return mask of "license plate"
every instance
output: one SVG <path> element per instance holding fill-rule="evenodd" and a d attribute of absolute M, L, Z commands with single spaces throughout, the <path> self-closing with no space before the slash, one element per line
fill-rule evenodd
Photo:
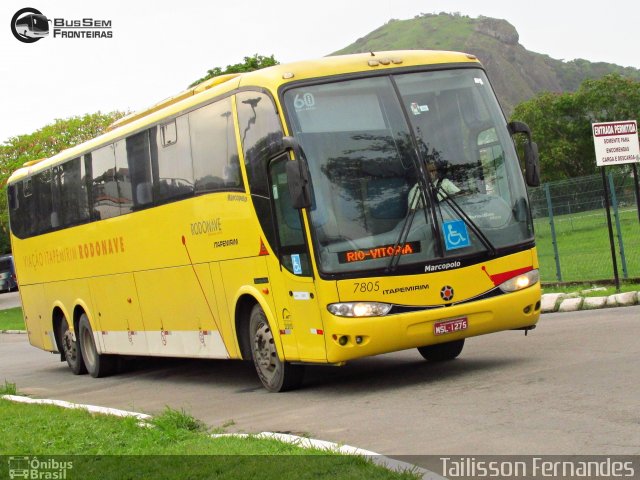
<path fill-rule="evenodd" d="M 434 336 L 442 335 L 462 331 L 468 329 L 468 319 L 464 317 L 456 319 L 439 322 L 434 323 Z"/>

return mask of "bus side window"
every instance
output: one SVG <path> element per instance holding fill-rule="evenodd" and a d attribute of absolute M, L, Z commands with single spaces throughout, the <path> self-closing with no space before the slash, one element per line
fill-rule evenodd
<path fill-rule="evenodd" d="M 269 160 L 282 151 L 282 142 L 283 132 L 275 106 L 270 97 L 264 93 L 252 91 L 246 91 L 236 94 L 236 103 L 238 115 L 238 126 L 240 134 L 251 195 L 256 209 L 258 218 L 268 242 L 275 248 L 275 234 L 272 217 L 270 199 L 269 182 L 267 166 Z"/>
<path fill-rule="evenodd" d="M 56 229 L 61 226 L 62 207 L 61 202 L 61 174 L 62 170 L 61 166 L 55 166 L 52 168 L 51 189 L 52 211 L 51 210 L 50 224 L 51 228 Z"/>
<path fill-rule="evenodd" d="M 28 178 L 18 184 L 22 191 L 22 197 L 18 204 L 19 208 L 23 209 L 20 216 L 22 223 L 17 227 L 23 233 L 23 238 L 37 234 L 37 225 L 35 221 L 29 221 L 35 218 L 35 198 L 33 194 L 33 182 L 32 178 Z"/>
<path fill-rule="evenodd" d="M 19 220 L 24 217 L 19 209 L 22 205 L 20 198 L 20 191 L 24 182 L 8 185 L 8 195 L 9 217 L 11 228 L 15 235 L 22 239 L 26 234 L 23 224 Z"/>
<path fill-rule="evenodd" d="M 13 184 L 8 186 L 8 196 L 9 208 L 11 212 L 19 207 L 19 203 L 17 185 Z"/>
<path fill-rule="evenodd" d="M 33 184 L 35 204 L 35 232 L 42 233 L 52 230 L 53 199 L 52 194 L 52 169 L 47 169 L 33 176 L 34 184 Z"/>
<path fill-rule="evenodd" d="M 288 155 L 284 154 L 272 161 L 270 165 L 270 176 L 275 217 L 279 242 L 280 261 L 286 269 L 297 275 L 310 276 L 312 271 L 305 243 L 300 211 L 292 207 L 286 170 L 286 163 L 289 159 Z"/>
<path fill-rule="evenodd" d="M 196 194 L 220 190 L 244 190 L 239 164 L 239 158 L 232 113 L 231 97 L 197 109 L 189 114 L 189 123 Z"/>
<path fill-rule="evenodd" d="M 124 213 L 131 211 L 132 207 L 136 209 L 150 205 L 153 201 L 151 183 L 152 183 L 149 137 L 149 131 L 147 130 L 126 138 L 126 146 L 124 145 L 125 141 L 118 142 L 116 149 L 116 163 L 119 171 L 128 173 L 119 177 L 118 182 L 120 197 L 127 198 L 127 210 L 122 209 L 124 204 L 121 205 L 121 212 Z"/>
<path fill-rule="evenodd" d="M 59 166 L 53 168 L 56 172 L 54 184 L 58 190 L 58 197 L 54 204 L 58 217 L 59 226 L 64 227 L 73 225 L 89 220 L 88 197 L 88 193 L 83 181 L 86 175 L 84 161 L 83 163 L 80 157 L 74 159 L 70 160 Z"/>
<path fill-rule="evenodd" d="M 97 220 L 104 219 L 120 215 L 120 208 L 118 188 L 116 178 L 116 168 L 114 150 L 114 145 L 107 145 L 91 152 L 91 162 L 93 179 L 92 183 L 93 217 Z"/>
<path fill-rule="evenodd" d="M 172 145 L 177 143 L 177 130 L 175 118 L 174 120 L 161 126 L 161 130 L 162 146 L 164 147 Z"/>
<path fill-rule="evenodd" d="M 187 197 L 194 194 L 194 183 L 190 141 L 189 136 L 189 123 L 187 115 L 183 115 L 171 121 L 150 130 L 150 148 L 153 177 L 153 197 L 156 202 L 163 203 L 175 199 Z M 172 132 L 173 128 L 170 124 L 175 124 L 175 137 Z"/>

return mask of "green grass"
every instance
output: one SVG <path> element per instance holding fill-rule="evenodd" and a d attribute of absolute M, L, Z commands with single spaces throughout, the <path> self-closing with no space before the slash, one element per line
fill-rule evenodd
<path fill-rule="evenodd" d="M 5 330 L 25 330 L 25 325 L 23 317 L 22 309 L 18 307 L 4 310 L 0 310 L 0 331 Z"/>
<path fill-rule="evenodd" d="M 17 394 L 16 383 L 12 383 L 8 382 L 5 378 L 5 382 L 4 385 L 0 385 L 0 395 L 15 395 Z"/>
<path fill-rule="evenodd" d="M 52 406 L 19 404 L 0 399 L 0 455 L 39 457 L 41 461 L 52 456 L 69 456 L 61 460 L 74 462 L 70 478 L 112 478 L 116 479 L 159 478 L 175 478 L 186 479 L 199 478 L 320 479 L 348 478 L 359 479 L 416 479 L 412 473 L 395 473 L 374 465 L 364 458 L 331 454 L 318 450 L 310 450 L 272 440 L 249 438 L 227 437 L 212 439 L 206 426 L 184 412 L 168 409 L 151 421 L 151 427 L 140 427 L 136 419 L 95 415 L 82 410 L 70 410 Z M 8 478 L 6 464 L 0 464 L 0 478 Z"/>
<path fill-rule="evenodd" d="M 556 236 L 563 282 L 614 279 L 606 216 L 603 210 L 554 217 Z M 620 211 L 620 223 L 629 278 L 640 278 L 640 226 L 636 210 Z M 536 237 L 542 282 L 557 282 L 556 267 L 551 232 L 548 217 L 535 220 Z M 612 217 L 616 245 L 617 259 L 620 278 L 624 278 L 615 222 Z"/>

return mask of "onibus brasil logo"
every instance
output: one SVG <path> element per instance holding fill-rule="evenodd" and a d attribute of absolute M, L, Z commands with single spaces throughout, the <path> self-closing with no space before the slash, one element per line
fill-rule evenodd
<path fill-rule="evenodd" d="M 20 41 L 24 43 L 33 43 L 49 35 L 49 21 L 46 16 L 36 9 L 32 8 L 23 8 L 14 15 L 11 21 L 11 30 L 14 36 Z"/>
<path fill-rule="evenodd" d="M 54 458 L 40 459 L 38 457 L 18 456 L 12 456 L 8 458 L 9 474 L 9 479 L 50 480 L 68 480 L 68 471 L 73 469 L 73 462 L 69 461 L 61 461 Z"/>

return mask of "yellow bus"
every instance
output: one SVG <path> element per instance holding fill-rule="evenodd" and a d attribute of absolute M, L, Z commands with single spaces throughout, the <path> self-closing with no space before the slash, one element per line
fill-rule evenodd
<path fill-rule="evenodd" d="M 253 360 L 261 382 L 269 391 L 284 391 L 301 385 L 305 364 L 341 364 L 357 358 L 416 347 L 427 361 L 449 360 L 459 356 L 466 338 L 498 331 L 533 329 L 541 313 L 538 264 L 523 168 L 517 156 L 512 135 L 525 133 L 525 176 L 531 186 L 539 182 L 537 149 L 525 124 L 506 121 L 481 64 L 472 54 L 431 51 L 394 51 L 331 57 L 216 77 L 146 110 L 118 120 L 106 134 L 46 159 L 26 165 L 11 176 L 8 187 L 12 246 L 30 344 L 61 355 L 75 374 L 108 375 L 116 370 L 118 356 L 153 356 Z"/>

